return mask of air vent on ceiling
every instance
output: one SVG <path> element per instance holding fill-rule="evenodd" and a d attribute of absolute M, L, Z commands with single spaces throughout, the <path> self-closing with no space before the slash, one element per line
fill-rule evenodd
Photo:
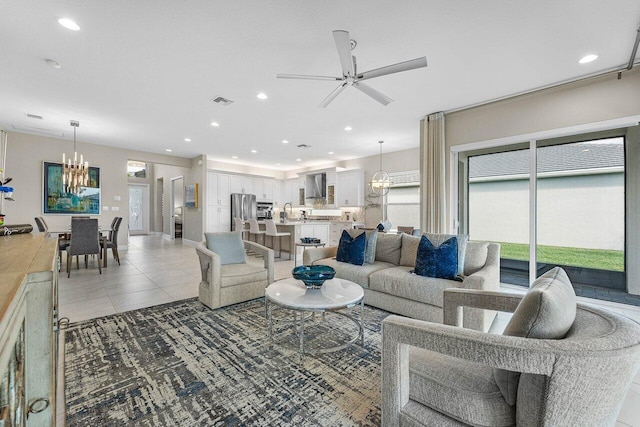
<path fill-rule="evenodd" d="M 28 118 L 42 120 L 43 118 L 43 116 L 37 115 L 35 114 L 25 113 L 26 117 Z"/>
<path fill-rule="evenodd" d="M 232 104 L 234 102 L 221 96 L 217 96 L 212 99 L 212 102 L 217 103 L 224 106 L 228 106 Z"/>
<path fill-rule="evenodd" d="M 311 148 L 311 146 L 306 144 L 300 144 L 296 146 L 299 148 Z"/>

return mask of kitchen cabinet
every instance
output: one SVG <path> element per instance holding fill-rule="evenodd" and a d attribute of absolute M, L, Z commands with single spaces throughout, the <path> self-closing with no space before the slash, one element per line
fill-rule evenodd
<path fill-rule="evenodd" d="M 299 235 L 296 236 L 296 242 L 300 242 L 300 238 L 306 237 L 310 237 L 319 238 L 323 243 L 327 243 L 329 236 L 329 224 L 326 223 L 322 224 L 315 224 L 305 223 L 295 228 L 299 228 Z"/>
<path fill-rule="evenodd" d="M 336 199 L 337 206 L 345 207 L 354 206 L 364 206 L 364 189 L 365 185 L 364 180 L 364 170 L 349 170 L 351 171 L 337 172 Z"/>
<path fill-rule="evenodd" d="M 208 172 L 207 179 L 207 196 L 206 201 L 207 205 L 223 205 L 230 206 L 230 176 L 226 174 L 221 174 L 212 172 Z"/>
<path fill-rule="evenodd" d="M 245 194 L 257 194 L 255 193 L 254 184 L 254 178 L 243 176 L 242 179 L 242 193 Z"/>
<path fill-rule="evenodd" d="M 283 200 L 283 181 L 281 180 L 273 180 L 273 204 L 274 208 L 278 208 L 283 206 L 285 202 Z"/>
<path fill-rule="evenodd" d="M 332 221 L 329 226 L 329 236 L 327 242 L 327 246 L 338 246 L 343 230 L 348 230 L 353 228 L 353 222 L 349 221 Z"/>
<path fill-rule="evenodd" d="M 238 175 L 232 175 L 230 179 L 230 193 L 243 193 L 242 178 L 242 176 Z"/>
<path fill-rule="evenodd" d="M 0 425 L 56 426 L 56 404 L 58 356 L 59 309 L 58 304 L 58 239 L 45 233 L 12 235 L 0 242 L 0 249 L 3 255 L 0 259 L 0 384 L 0 412 L 2 416 Z"/>
<path fill-rule="evenodd" d="M 337 176 L 336 172 L 330 171 L 326 173 L 326 207 L 332 208 L 337 206 L 336 199 L 336 186 Z"/>
<path fill-rule="evenodd" d="M 274 179 L 264 178 L 254 178 L 254 194 L 256 194 L 256 199 L 259 201 L 274 202 Z"/>
<path fill-rule="evenodd" d="M 206 232 L 225 232 L 231 230 L 231 206 L 218 206 L 208 205 L 206 213 Z"/>

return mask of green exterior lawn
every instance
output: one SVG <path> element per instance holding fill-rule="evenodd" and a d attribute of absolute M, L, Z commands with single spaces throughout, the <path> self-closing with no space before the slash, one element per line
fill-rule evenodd
<path fill-rule="evenodd" d="M 561 265 L 574 266 L 605 270 L 618 271 L 624 271 L 624 251 L 588 249 L 538 245 L 538 262 Z M 500 242 L 501 248 L 501 258 L 503 258 L 528 261 L 529 257 L 529 245 L 512 243 L 504 243 Z"/>

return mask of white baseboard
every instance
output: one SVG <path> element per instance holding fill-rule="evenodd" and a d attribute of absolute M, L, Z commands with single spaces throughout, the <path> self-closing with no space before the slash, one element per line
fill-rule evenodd
<path fill-rule="evenodd" d="M 201 242 L 199 242 L 183 238 L 182 241 L 183 245 L 194 247 L 198 246 Z"/>
<path fill-rule="evenodd" d="M 171 237 L 171 235 L 162 233 L 162 236 L 164 239 L 173 240 Z"/>

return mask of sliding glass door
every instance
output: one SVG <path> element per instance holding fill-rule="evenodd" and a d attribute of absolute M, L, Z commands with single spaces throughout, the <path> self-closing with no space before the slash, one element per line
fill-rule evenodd
<path fill-rule="evenodd" d="M 459 168 L 466 168 L 463 174 L 459 169 L 458 177 L 465 180 L 459 190 L 460 198 L 459 218 L 462 232 L 468 232 L 471 240 L 495 241 L 501 243 L 501 282 L 526 286 L 534 279 L 555 266 L 562 266 L 576 285 L 604 286 L 625 291 L 625 174 L 624 137 L 598 137 L 586 136 L 540 141 L 531 141 L 525 146 L 501 147 L 499 152 L 475 152 L 459 153 Z"/>

